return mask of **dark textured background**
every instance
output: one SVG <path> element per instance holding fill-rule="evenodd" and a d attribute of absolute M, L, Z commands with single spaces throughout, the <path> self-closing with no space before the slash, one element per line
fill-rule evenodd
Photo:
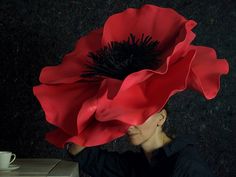
<path fill-rule="evenodd" d="M 235 57 L 236 35 L 236 3 L 232 0 L 197 1 L 183 0 L 160 0 L 156 1 L 134 0 L 50 0 L 0 0 L 0 74 L 1 104 L 0 111 L 1 115 L 0 122 L 0 150 L 12 150 L 19 157 L 51 157 L 66 158 L 65 152 L 56 148 L 44 141 L 44 133 L 53 128 L 45 122 L 44 114 L 32 92 L 32 86 L 38 84 L 38 78 L 41 68 L 48 65 L 54 65 L 58 64 L 66 53 L 72 50 L 77 39 L 91 30 L 102 25 L 107 18 L 114 13 L 122 11 L 129 7 L 140 7 L 141 4 L 150 3 L 166 7 L 170 7 L 175 9 L 189 19 L 193 19 L 197 21 L 198 25 L 194 30 L 197 35 L 194 44 L 201 45 L 205 45 L 216 49 L 219 58 L 227 58 L 230 65 L 230 73 L 221 77 L 221 88 L 216 98 L 208 101 L 202 96 L 197 93 L 190 90 L 185 92 L 179 93 L 171 98 L 169 102 L 170 108 L 169 118 L 175 124 L 174 128 L 178 134 L 195 134 L 199 141 L 197 145 L 202 156 L 208 163 L 210 167 L 218 177 L 231 177 L 236 176 L 235 170 L 235 134 L 234 130 L 236 110 L 235 106 L 236 102 L 235 90 L 236 86 Z M 118 140 L 110 143 L 103 147 L 112 150 L 123 151 L 132 147 L 127 143 L 126 138 L 122 138 Z"/>

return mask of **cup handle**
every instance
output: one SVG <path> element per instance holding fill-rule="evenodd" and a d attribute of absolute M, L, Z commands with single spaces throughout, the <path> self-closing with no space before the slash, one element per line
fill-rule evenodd
<path fill-rule="evenodd" d="M 10 162 L 9 164 L 13 163 L 15 161 L 16 157 L 16 155 L 12 153 L 13 158 Z"/>

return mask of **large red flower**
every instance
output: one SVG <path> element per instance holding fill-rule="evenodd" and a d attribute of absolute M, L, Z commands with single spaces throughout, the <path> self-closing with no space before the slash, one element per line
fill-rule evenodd
<path fill-rule="evenodd" d="M 200 93 L 207 99 L 211 99 L 215 97 L 220 87 L 220 75 L 228 73 L 229 69 L 228 62 L 224 59 L 217 59 L 214 49 L 201 46 L 194 46 L 190 44 L 196 35 L 191 31 L 196 25 L 196 21 L 188 20 L 172 9 L 168 8 L 163 8 L 153 5 L 147 4 L 138 9 L 130 8 L 120 13 L 115 14 L 109 17 L 102 28 L 92 31 L 87 35 L 80 38 L 77 43 L 75 49 L 64 57 L 62 63 L 57 66 L 49 66 L 44 68 L 41 72 L 40 79 L 41 85 L 33 87 L 33 92 L 40 102 L 46 116 L 47 121 L 58 128 L 46 135 L 47 140 L 58 147 L 64 147 L 65 142 L 71 142 L 85 146 L 93 146 L 103 144 L 122 136 L 126 133 L 127 128 L 131 125 L 137 125 L 142 123 L 151 115 L 156 112 L 161 110 L 171 96 L 186 89 L 191 89 Z M 122 80 L 108 77 L 93 77 L 87 78 L 81 77 L 81 73 L 85 72 L 89 52 L 95 52 L 108 45 L 113 41 L 121 42 L 128 39 L 130 32 L 140 39 L 142 34 L 153 36 L 152 38 L 159 41 L 157 49 L 163 62 L 161 66 L 157 69 L 143 69 L 130 74 Z"/>

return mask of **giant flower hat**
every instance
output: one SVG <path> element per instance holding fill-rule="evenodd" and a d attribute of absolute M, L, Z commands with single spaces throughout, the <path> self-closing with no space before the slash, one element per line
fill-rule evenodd
<path fill-rule="evenodd" d="M 228 73 L 229 67 L 228 62 L 224 59 L 217 59 L 215 49 L 203 46 L 196 46 L 191 44 L 196 35 L 191 30 L 198 24 L 193 20 L 188 20 L 171 8 L 164 8 L 149 4 L 146 4 L 139 8 L 129 8 L 119 13 L 110 16 L 105 22 L 103 27 L 94 30 L 79 39 L 73 51 L 65 55 L 61 64 L 54 66 L 48 66 L 42 69 L 39 80 L 41 84 L 33 87 L 33 91 L 40 103 L 45 113 L 46 119 L 50 124 L 54 125 L 56 129 L 46 134 L 46 139 L 51 143 L 59 147 L 63 148 L 66 142 L 71 142 L 84 146 L 92 146 L 104 144 L 124 135 L 129 126 L 142 124 L 149 116 L 163 108 L 171 96 L 187 89 L 191 89 L 198 92 L 207 99 L 213 99 L 217 94 L 220 88 L 220 76 Z M 148 67 L 141 68 L 145 62 Z M 125 62 L 121 62 L 124 58 L 129 59 Z"/>

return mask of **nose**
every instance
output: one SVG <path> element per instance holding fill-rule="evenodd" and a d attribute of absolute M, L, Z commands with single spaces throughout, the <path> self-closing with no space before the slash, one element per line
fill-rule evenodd
<path fill-rule="evenodd" d="M 129 134 L 129 135 L 138 133 L 138 132 L 135 126 L 130 126 L 128 129 L 127 134 Z"/>

